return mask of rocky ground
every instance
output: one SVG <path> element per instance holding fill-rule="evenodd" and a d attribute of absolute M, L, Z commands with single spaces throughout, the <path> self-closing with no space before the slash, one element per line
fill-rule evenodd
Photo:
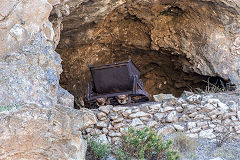
<path fill-rule="evenodd" d="M 157 98 L 154 98 L 160 102 L 151 102 L 147 103 L 121 106 L 104 106 L 97 109 L 93 110 L 98 119 L 97 123 L 84 131 L 83 132 L 85 138 L 91 135 L 95 134 L 99 135 L 99 139 L 105 142 L 118 143 L 122 134 L 124 133 L 124 129 L 131 126 L 137 128 L 150 127 L 155 129 L 158 133 L 163 135 L 166 138 L 175 139 L 180 132 L 183 132 L 186 137 L 186 142 L 190 139 L 188 146 L 189 150 L 183 151 L 180 152 L 181 160 L 208 160 L 216 158 L 224 160 L 236 160 L 240 159 L 240 138 L 239 134 L 240 114 L 239 110 L 240 108 L 240 95 L 236 92 L 211 93 L 203 94 L 194 94 L 190 92 L 185 92 L 180 98 L 176 98 L 171 95 L 160 94 Z M 174 147 L 179 151 L 179 145 Z"/>

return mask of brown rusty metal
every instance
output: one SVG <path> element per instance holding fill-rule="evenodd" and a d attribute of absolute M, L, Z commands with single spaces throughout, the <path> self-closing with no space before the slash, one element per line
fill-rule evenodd
<path fill-rule="evenodd" d="M 137 96 L 140 95 L 146 97 L 146 99 L 150 99 L 148 93 L 144 90 L 142 81 L 139 78 L 141 73 L 133 63 L 130 59 L 128 61 L 105 65 L 89 66 L 93 81 L 88 84 L 88 89 L 87 100 L 90 101 L 95 100 L 98 98 L 104 98 L 115 97 L 119 95 Z"/>

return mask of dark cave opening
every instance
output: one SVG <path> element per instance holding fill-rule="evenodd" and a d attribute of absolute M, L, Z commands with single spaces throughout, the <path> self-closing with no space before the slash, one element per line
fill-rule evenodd
<path fill-rule="evenodd" d="M 90 73 L 88 65 L 102 65 L 125 61 L 131 59 L 142 73 L 141 78 L 143 81 L 145 90 L 152 96 L 161 93 L 172 94 L 178 98 L 185 91 L 192 91 L 197 93 L 208 92 L 216 92 L 230 90 L 234 89 L 229 80 L 221 78 L 212 66 L 212 59 L 206 56 L 211 52 L 214 53 L 210 48 L 207 42 L 208 38 L 210 24 L 219 22 L 216 17 L 208 17 L 210 13 L 205 11 L 214 9 L 205 4 L 201 4 L 205 7 L 194 9 L 188 6 L 176 5 L 153 5 L 147 4 L 123 5 L 118 7 L 96 21 L 89 19 L 89 15 L 81 12 L 83 10 L 87 11 L 88 5 L 87 5 L 72 12 L 73 15 L 81 13 L 82 17 L 77 21 L 73 21 L 73 17 L 66 17 L 63 21 L 64 28 L 61 34 L 62 38 L 57 48 L 57 52 L 61 54 L 62 59 L 63 71 L 60 81 L 61 86 L 74 95 L 76 104 L 80 106 L 87 92 L 87 86 L 91 79 Z M 206 20 L 208 25 L 206 27 L 202 20 Z M 71 27 L 74 22 L 75 28 Z"/>
<path fill-rule="evenodd" d="M 84 58 L 81 56 L 73 60 L 72 59 L 73 53 L 77 51 L 69 52 L 72 56 L 65 54 L 63 57 L 63 71 L 60 82 L 61 86 L 69 91 L 75 98 L 75 107 L 77 108 L 83 105 L 83 100 L 86 95 L 87 91 L 88 82 L 92 81 L 88 67 L 88 65 L 101 65 L 108 64 L 125 61 L 131 59 L 137 67 L 141 72 L 141 77 L 140 77 L 143 81 L 145 90 L 150 94 L 151 98 L 154 95 L 162 93 L 168 94 L 172 94 L 177 97 L 181 96 L 184 91 L 191 91 L 196 93 L 211 92 L 218 92 L 227 90 L 231 87 L 229 81 L 225 80 L 220 77 L 203 76 L 193 72 L 183 72 L 183 65 L 188 65 L 189 61 L 184 56 L 171 54 L 169 51 L 158 51 L 139 49 L 129 46 L 128 47 L 124 46 L 114 46 L 110 53 L 104 52 L 98 54 L 94 61 L 90 61 L 95 57 L 87 54 Z M 79 55 L 79 52 L 75 53 Z"/>

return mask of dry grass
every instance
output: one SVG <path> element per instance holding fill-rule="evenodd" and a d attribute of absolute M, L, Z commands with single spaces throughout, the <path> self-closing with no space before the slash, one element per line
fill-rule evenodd
<path fill-rule="evenodd" d="M 185 133 L 180 132 L 179 131 L 173 139 L 174 145 L 174 146 L 178 151 L 182 153 L 191 151 L 195 151 L 197 149 L 198 145 L 197 139 L 192 138 L 187 136 Z"/>

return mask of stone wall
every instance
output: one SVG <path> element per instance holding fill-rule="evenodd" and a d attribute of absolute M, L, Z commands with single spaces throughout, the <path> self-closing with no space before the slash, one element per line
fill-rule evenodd
<path fill-rule="evenodd" d="M 234 98 L 227 96 L 229 94 L 224 94 L 221 96 L 228 99 L 222 99 L 218 97 L 214 97 L 214 94 L 208 95 L 204 95 L 190 94 L 178 99 L 176 98 L 166 99 L 161 102 L 138 104 L 140 105 L 124 106 L 115 106 L 109 105 L 100 107 L 94 111 L 98 119 L 97 123 L 86 129 L 84 133 L 86 137 L 91 135 L 98 134 L 102 140 L 112 142 L 118 142 L 124 130 L 130 127 L 134 127 L 138 128 L 149 127 L 156 129 L 159 134 L 166 135 L 179 131 L 185 132 L 189 136 L 195 138 L 204 138 L 213 139 L 220 134 L 226 132 L 230 131 L 232 135 L 236 137 L 240 135 L 240 104 L 238 98 Z"/>

